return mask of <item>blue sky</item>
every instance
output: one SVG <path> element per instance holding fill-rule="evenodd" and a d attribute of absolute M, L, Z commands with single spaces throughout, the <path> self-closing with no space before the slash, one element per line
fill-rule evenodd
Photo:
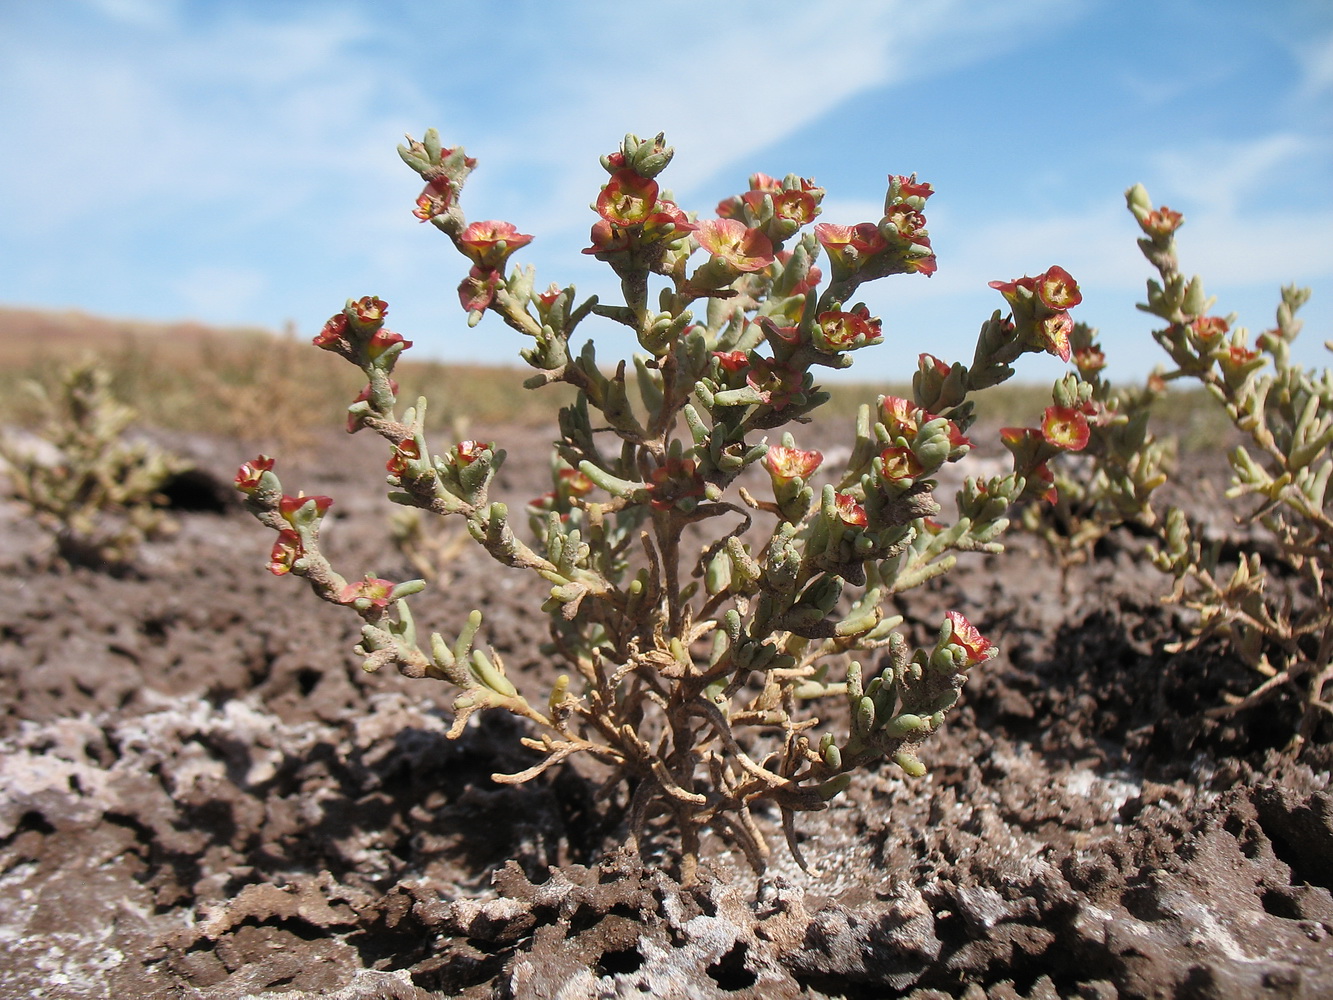
<path fill-rule="evenodd" d="M 1148 275 L 1121 192 L 1137 180 L 1189 220 L 1179 235 L 1183 264 L 1253 331 L 1271 325 L 1279 285 L 1293 281 L 1315 288 L 1298 359 L 1324 366 L 1333 329 L 1333 5 L 1324 0 L 1157 0 L 912 0 L 664 0 L 651 4 L 506 0 L 472 3 L 339 0 L 0 0 L 0 219 L 0 302 L 130 317 L 315 329 L 350 296 L 374 293 L 389 301 L 391 325 L 433 357 L 504 362 L 514 359 L 523 339 L 492 318 L 468 330 L 454 290 L 466 267 L 445 238 L 410 215 L 420 183 L 393 152 L 402 135 L 434 126 L 480 161 L 463 197 L 468 219 L 506 219 L 537 238 L 514 261 L 537 265 L 538 278 L 613 296 L 606 267 L 583 255 L 605 154 L 627 133 L 665 133 L 678 154 L 662 180 L 684 207 L 709 215 L 719 199 L 742 190 L 751 171 L 811 176 L 828 189 L 822 221 L 852 223 L 879 218 L 886 174 L 916 172 L 937 189 L 926 213 L 941 267 L 934 277 L 900 276 L 863 287 L 862 296 L 884 322 L 886 345 L 858 353 L 853 377 L 905 378 L 920 350 L 967 361 L 980 322 L 1004 302 L 985 284 L 1062 264 L 1081 282 L 1085 298 L 1074 316 L 1100 327 L 1114 377 L 1141 377 L 1159 360 L 1148 317 L 1134 310 Z M 629 349 L 628 340 L 603 321 L 587 323 L 604 359 Z M 1021 373 L 1041 380 L 1061 370 L 1055 359 L 1035 359 Z"/>

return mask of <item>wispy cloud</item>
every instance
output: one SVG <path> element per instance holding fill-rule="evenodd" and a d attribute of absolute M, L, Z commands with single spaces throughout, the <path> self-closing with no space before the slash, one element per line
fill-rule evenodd
<path fill-rule="evenodd" d="M 1333 32 L 1329 32 L 1324 37 L 1313 39 L 1297 45 L 1295 49 L 1297 61 L 1302 73 L 1302 77 L 1298 93 L 1305 98 L 1313 98 L 1333 89 Z"/>
<path fill-rule="evenodd" d="M 1333 145 L 1328 140 L 1291 132 L 1282 132 L 1243 140 L 1220 140 L 1164 151 L 1152 158 L 1159 182 L 1174 198 L 1184 197 L 1215 212 L 1233 214 L 1242 203 L 1251 211 L 1263 200 L 1272 196 L 1287 173 L 1299 170 L 1304 162 L 1314 155 L 1326 156 Z"/>

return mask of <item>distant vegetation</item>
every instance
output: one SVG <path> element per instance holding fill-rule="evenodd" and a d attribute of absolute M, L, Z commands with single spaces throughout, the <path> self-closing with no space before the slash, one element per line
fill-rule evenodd
<path fill-rule="evenodd" d="M 52 312 L 0 307 L 0 392 L 9 400 L 24 380 L 54 387 L 57 369 L 90 357 L 110 375 L 114 395 L 134 406 L 144 423 L 190 432 L 207 432 L 246 438 L 246 429 L 271 423 L 253 419 L 259 412 L 277 416 L 287 442 L 296 443 L 336 423 L 362 387 L 340 359 L 310 346 L 310 335 L 250 328 L 214 328 L 195 323 L 157 323 L 96 317 L 78 312 Z M 550 393 L 572 395 L 559 384 L 534 393 L 521 387 L 529 369 L 405 360 L 395 370 L 405 400 L 424 394 L 432 401 L 429 424 L 435 428 L 506 423 L 534 425 L 551 422 Z M 1223 429 L 1212 406 L 1201 405 L 1200 392 L 1171 392 L 1159 403 L 1162 419 L 1178 430 L 1185 449 L 1217 444 Z M 980 394 L 978 409 L 985 427 L 1031 423 L 1050 402 L 1048 388 L 1006 384 Z M 835 383 L 825 386 L 834 396 L 820 418 L 853 420 L 857 406 L 882 394 L 911 396 L 909 384 Z M 277 352 L 279 364 L 263 363 Z"/>

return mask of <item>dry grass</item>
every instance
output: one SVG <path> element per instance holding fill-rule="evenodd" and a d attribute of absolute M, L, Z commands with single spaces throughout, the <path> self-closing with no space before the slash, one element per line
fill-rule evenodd
<path fill-rule="evenodd" d="M 0 307 L 0 391 L 8 400 L 20 400 L 19 384 L 30 379 L 52 387 L 59 368 L 85 357 L 93 358 L 110 373 L 115 394 L 135 407 L 142 423 L 188 431 L 224 434 L 262 446 L 300 447 L 319 429 L 342 424 L 347 406 L 363 386 L 359 373 L 337 357 L 311 347 L 308 337 L 249 328 L 211 328 L 195 323 L 154 323 L 97 317 L 78 312 L 52 312 Z M 529 372 L 519 367 L 492 367 L 412 360 L 408 355 L 395 371 L 404 404 L 426 396 L 430 428 L 465 431 L 469 424 L 515 423 L 536 426 L 555 423 L 555 410 L 573 397 L 565 386 L 550 386 L 536 392 L 521 388 Z M 1216 445 L 1226 426 L 1225 417 L 1199 392 L 1171 393 L 1157 404 L 1162 426 L 1174 428 L 1186 450 Z M 978 417 L 988 426 L 1033 425 L 1050 402 L 1049 387 L 1009 384 L 978 394 Z M 833 396 L 820 418 L 840 423 L 854 421 L 857 406 L 882 394 L 911 395 L 908 385 L 831 383 L 825 386 Z M 11 411 L 9 418 L 24 422 L 24 413 Z"/>

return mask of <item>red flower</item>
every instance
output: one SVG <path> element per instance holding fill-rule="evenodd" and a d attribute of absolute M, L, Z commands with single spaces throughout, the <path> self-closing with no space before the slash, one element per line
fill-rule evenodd
<path fill-rule="evenodd" d="M 1201 316 L 1193 320 L 1190 326 L 1197 338 L 1206 343 L 1229 332 L 1229 326 L 1225 319 L 1218 317 Z"/>
<path fill-rule="evenodd" d="M 884 221 L 890 224 L 901 238 L 921 246 L 930 247 L 930 238 L 925 228 L 926 222 L 925 216 L 913 206 L 904 201 L 887 207 Z"/>
<path fill-rule="evenodd" d="M 923 202 L 934 193 L 931 185 L 926 182 L 917 182 L 915 173 L 909 177 L 894 175 L 889 175 L 890 192 L 896 191 L 899 200 L 905 200 L 909 198 L 920 198 Z"/>
<path fill-rule="evenodd" d="M 340 340 L 344 339 L 348 323 L 345 313 L 339 313 L 329 319 L 319 333 L 313 338 L 312 342 L 315 346 L 328 350 L 335 350 Z"/>
<path fill-rule="evenodd" d="M 749 187 L 751 191 L 756 191 L 772 193 L 782 192 L 782 183 L 776 178 L 761 172 L 756 172 L 749 177 Z"/>
<path fill-rule="evenodd" d="M 962 647 L 966 652 L 969 663 L 974 664 L 984 662 L 993 656 L 993 644 L 982 636 L 978 630 L 960 613 L 950 610 L 945 617 L 951 627 L 950 643 Z"/>
<path fill-rule="evenodd" d="M 507 222 L 482 221 L 470 223 L 458 238 L 458 246 L 478 267 L 487 270 L 503 270 L 509 256 L 515 251 L 531 242 L 533 238 L 531 235 L 519 233 L 514 225 Z"/>
<path fill-rule="evenodd" d="M 1053 406 L 1045 408 L 1041 431 L 1042 436 L 1049 444 L 1067 451 L 1081 451 L 1087 446 L 1090 436 L 1090 429 L 1086 416 L 1078 409 L 1066 407 Z"/>
<path fill-rule="evenodd" d="M 867 258 L 887 249 L 888 245 L 876 224 L 866 222 L 851 226 L 826 223 L 817 224 L 814 228 L 815 236 L 836 266 L 845 270 L 854 271 L 860 268 Z"/>
<path fill-rule="evenodd" d="M 641 242 L 672 241 L 681 239 L 699 227 L 690 222 L 684 212 L 674 203 L 665 199 L 659 199 L 651 215 L 644 221 L 641 232 Z"/>
<path fill-rule="evenodd" d="M 1000 292 L 1013 307 L 1028 297 L 1022 293 L 1036 294 L 1036 279 L 1025 276 L 1024 277 L 1007 282 L 997 280 L 989 282 L 989 287 Z"/>
<path fill-rule="evenodd" d="M 580 251 L 585 254 L 595 254 L 613 253 L 628 250 L 630 246 L 630 238 L 627 230 L 611 223 L 604 219 L 600 219 L 591 226 L 590 238 L 592 245 Z"/>
<path fill-rule="evenodd" d="M 879 453 L 882 464 L 882 477 L 894 482 L 917 477 L 923 472 L 923 467 L 911 449 L 906 447 L 888 447 Z"/>
<path fill-rule="evenodd" d="M 1073 352 L 1073 361 L 1076 366 L 1085 377 L 1101 370 L 1105 367 L 1106 361 L 1104 353 L 1096 347 L 1083 347 Z"/>
<path fill-rule="evenodd" d="M 290 573 L 296 560 L 303 556 L 303 548 L 298 534 L 292 529 L 282 529 L 279 533 L 276 541 L 271 551 L 267 568 L 272 574 L 279 576 Z"/>
<path fill-rule="evenodd" d="M 819 468 L 824 456 L 818 451 L 808 451 L 782 446 L 770 446 L 764 461 L 765 467 L 775 481 L 785 482 L 797 479 L 808 479 Z"/>
<path fill-rule="evenodd" d="M 775 217 L 792 223 L 798 228 L 811 222 L 819 213 L 816 201 L 809 193 L 792 189 L 773 195 Z"/>
<path fill-rule="evenodd" d="M 799 326 L 779 326 L 775 320 L 768 316 L 760 316 L 755 320 L 764 332 L 766 338 L 770 343 L 777 342 L 790 345 L 796 345 L 800 343 Z"/>
<path fill-rule="evenodd" d="M 314 503 L 316 516 L 323 516 L 327 511 L 333 502 L 331 498 L 323 495 L 307 496 L 303 491 L 294 496 L 283 495 L 279 500 L 279 511 L 283 518 L 292 523 L 294 515 L 308 504 Z"/>
<path fill-rule="evenodd" d="M 386 465 L 387 471 L 396 476 L 401 476 L 406 470 L 409 462 L 417 460 L 421 457 L 420 447 L 414 438 L 405 438 L 393 447 L 392 455 Z"/>
<path fill-rule="evenodd" d="M 596 203 L 596 210 L 607 222 L 622 226 L 629 226 L 644 222 L 652 213 L 658 199 L 659 185 L 653 180 L 643 177 L 631 169 L 622 169 L 613 174 L 600 193 Z"/>
<path fill-rule="evenodd" d="M 938 270 L 937 257 L 932 253 L 924 256 L 909 258 L 904 263 L 910 272 L 923 274 L 929 277 Z"/>
<path fill-rule="evenodd" d="M 381 326 L 388 308 L 387 303 L 375 296 L 366 296 L 354 302 L 349 303 L 345 310 L 348 321 L 354 328 L 361 332 L 368 332 Z"/>
<path fill-rule="evenodd" d="M 653 471 L 648 489 L 651 498 L 649 503 L 654 509 L 663 510 L 670 509 L 682 500 L 704 495 L 704 484 L 697 474 L 695 461 L 691 459 L 668 458 L 664 464 Z"/>
<path fill-rule="evenodd" d="M 1163 206 L 1156 210 L 1148 212 L 1144 218 L 1140 220 L 1140 225 L 1144 232 L 1151 236 L 1166 236 L 1174 232 L 1183 222 L 1182 214 Z"/>
<path fill-rule="evenodd" d="M 909 257 L 902 263 L 906 269 L 916 275 L 924 275 L 928 277 L 940 269 L 940 261 L 935 260 L 933 253 L 926 253 L 925 257 Z"/>
<path fill-rule="evenodd" d="M 1071 355 L 1070 335 L 1073 329 L 1073 321 L 1067 312 L 1059 312 L 1039 320 L 1037 327 L 1038 336 L 1046 352 L 1059 357 L 1063 362 L 1069 362 Z"/>
<path fill-rule="evenodd" d="M 851 495 L 846 493 L 835 493 L 835 509 L 840 519 L 847 525 L 857 527 L 865 527 L 868 522 L 864 507 Z"/>
<path fill-rule="evenodd" d="M 803 372 L 789 365 L 760 357 L 750 368 L 746 375 L 746 383 L 759 394 L 761 401 L 777 411 L 783 410 L 803 387 Z"/>
<path fill-rule="evenodd" d="M 1038 498 L 1050 504 L 1055 504 L 1058 498 L 1058 494 L 1054 484 L 1054 475 L 1045 461 L 1032 468 L 1029 476 L 1039 482 L 1046 483 L 1048 487 Z"/>
<path fill-rule="evenodd" d="M 273 468 L 276 461 L 272 458 L 262 454 L 256 458 L 243 464 L 239 469 L 234 481 L 235 488 L 247 494 L 253 493 L 258 487 L 263 474 Z"/>
<path fill-rule="evenodd" d="M 545 292 L 540 293 L 536 296 L 539 310 L 549 310 L 563 291 L 556 282 L 552 282 Z"/>
<path fill-rule="evenodd" d="M 744 351 L 736 350 L 728 352 L 713 351 L 712 356 L 717 359 L 720 365 L 725 371 L 734 373 L 742 371 L 749 367 L 748 353 Z"/>
<path fill-rule="evenodd" d="M 448 177 L 442 175 L 429 182 L 416 200 L 416 207 L 412 214 L 422 221 L 427 221 L 448 210 L 454 201 L 454 192 L 452 183 Z M 468 158 L 469 167 L 475 164 L 475 161 Z"/>
<path fill-rule="evenodd" d="M 479 459 L 486 450 L 493 450 L 494 444 L 470 440 L 458 442 L 451 451 L 457 466 L 467 466 Z"/>
<path fill-rule="evenodd" d="M 502 279 L 498 271 L 473 265 L 468 275 L 458 286 L 459 302 L 467 313 L 484 312 L 490 305 Z"/>
<path fill-rule="evenodd" d="M 1017 447 L 1034 438 L 1044 439 L 1040 430 L 1034 428 L 1018 427 L 1004 427 L 999 431 L 1002 442 L 1009 446 Z"/>
<path fill-rule="evenodd" d="M 941 376 L 947 377 L 951 372 L 951 365 L 928 353 L 921 353 L 918 360 L 919 368 L 924 372 L 932 369 Z"/>
<path fill-rule="evenodd" d="M 891 436 L 913 437 L 919 430 L 922 410 L 904 398 L 893 396 L 885 396 L 881 402 L 881 420 L 889 431 Z"/>
<path fill-rule="evenodd" d="M 737 219 L 708 219 L 698 225 L 695 234 L 701 247 L 715 257 L 724 261 L 735 271 L 745 273 L 758 271 L 771 265 L 775 259 L 771 242 L 765 234 L 757 229 L 748 228 Z"/>
<path fill-rule="evenodd" d="M 859 305 L 850 312 L 827 312 L 819 314 L 812 332 L 814 347 L 825 353 L 837 353 L 882 343 L 880 320 L 869 316 L 868 311 L 863 305 Z"/>
<path fill-rule="evenodd" d="M 369 576 L 362 580 L 347 584 L 339 593 L 339 602 L 345 604 L 352 604 L 358 600 L 366 600 L 373 606 L 382 608 L 387 606 L 395 585 L 390 581 Z"/>
<path fill-rule="evenodd" d="M 380 327 L 373 335 L 368 342 L 366 348 L 367 355 L 372 361 L 383 355 L 392 345 L 401 344 L 404 350 L 412 346 L 412 342 L 406 340 L 399 334 Z"/>
<path fill-rule="evenodd" d="M 569 496 L 583 496 L 595 489 L 595 484 L 580 470 L 573 468 L 561 468 L 557 474 L 560 488 L 563 493 Z"/>
<path fill-rule="evenodd" d="M 1036 290 L 1041 301 L 1047 308 L 1057 311 L 1067 310 L 1079 304 L 1082 300 L 1081 292 L 1076 282 L 1069 273 L 1059 266 L 1053 266 L 1036 279 Z"/>
<path fill-rule="evenodd" d="M 349 408 L 347 419 L 347 430 L 349 434 L 356 433 L 363 425 L 362 419 L 365 414 L 361 409 L 355 408 L 355 404 L 369 401 L 372 389 L 368 383 L 353 400 L 353 408 Z M 389 379 L 389 389 L 396 396 L 399 390 L 399 385 L 396 380 Z"/>

